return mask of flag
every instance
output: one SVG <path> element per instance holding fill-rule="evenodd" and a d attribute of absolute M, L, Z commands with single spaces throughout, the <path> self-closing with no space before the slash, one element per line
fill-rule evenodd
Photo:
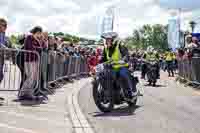
<path fill-rule="evenodd" d="M 180 48 L 180 19 L 178 18 L 174 18 L 172 19 L 171 19 L 167 22 L 169 22 L 168 31 L 168 43 L 170 49 L 171 47 L 174 51 L 176 48 Z"/>
<path fill-rule="evenodd" d="M 113 32 L 114 26 L 114 8 L 113 7 L 109 7 L 106 11 L 104 18 L 103 16 L 102 29 L 101 33 L 103 33 L 101 34 L 109 32 Z"/>

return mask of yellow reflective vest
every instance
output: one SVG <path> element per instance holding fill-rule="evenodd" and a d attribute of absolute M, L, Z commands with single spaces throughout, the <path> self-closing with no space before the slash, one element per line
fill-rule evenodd
<path fill-rule="evenodd" d="M 152 54 L 149 53 L 147 54 L 146 55 L 146 60 L 149 61 L 158 61 L 159 60 L 158 56 L 154 53 L 150 53 Z"/>
<path fill-rule="evenodd" d="M 168 61 L 172 61 L 176 59 L 176 57 L 174 53 L 172 52 L 166 52 L 165 56 L 165 60 Z"/>
<path fill-rule="evenodd" d="M 108 48 L 105 48 L 106 56 L 106 57 L 109 63 L 109 61 L 113 61 L 111 62 L 114 63 L 113 68 L 114 70 L 118 70 L 122 67 L 128 67 L 129 66 L 128 63 L 120 64 L 119 65 L 119 61 L 122 59 L 122 55 L 121 55 L 119 47 L 120 43 L 119 42 L 116 46 L 114 51 L 111 57 L 109 56 L 109 52 Z"/>

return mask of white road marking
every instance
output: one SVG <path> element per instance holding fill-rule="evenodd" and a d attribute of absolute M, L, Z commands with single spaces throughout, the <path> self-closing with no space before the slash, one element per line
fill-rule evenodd
<path fill-rule="evenodd" d="M 84 81 L 79 81 L 74 87 L 73 91 L 72 92 L 69 96 L 68 99 L 68 103 L 71 108 L 70 109 L 70 113 L 73 124 L 73 125 L 75 128 L 75 132 L 78 133 L 94 133 L 94 131 L 93 131 L 91 126 L 82 112 L 78 103 L 78 94 L 81 88 L 83 87 L 81 83 Z M 87 82 L 88 84 L 88 80 L 87 78 Z"/>
<path fill-rule="evenodd" d="M 82 128 L 75 128 L 77 127 L 81 127 L 81 125 L 75 113 L 75 111 L 73 105 L 72 98 L 73 94 L 73 90 L 69 95 L 68 97 L 68 101 L 69 111 L 72 122 L 73 125 L 76 133 L 82 133 L 82 131 L 83 133 Z"/>
<path fill-rule="evenodd" d="M 3 128 L 12 129 L 10 130 L 18 131 L 22 133 L 38 133 L 40 132 L 36 132 L 32 130 L 28 129 L 20 128 L 13 126 L 7 125 L 9 124 L 0 123 L 0 127 Z"/>

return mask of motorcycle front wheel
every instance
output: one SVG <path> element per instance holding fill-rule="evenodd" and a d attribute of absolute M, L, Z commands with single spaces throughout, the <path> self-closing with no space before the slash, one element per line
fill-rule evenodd
<path fill-rule="evenodd" d="M 154 73 L 152 72 L 148 72 L 147 74 L 147 78 L 150 86 L 153 85 L 151 86 L 155 87 L 157 82 L 157 78 L 156 78 Z"/>
<path fill-rule="evenodd" d="M 107 113 L 107 112 L 111 112 L 113 110 L 114 106 L 114 102 L 113 93 L 112 89 L 107 89 L 105 90 L 102 85 L 97 81 L 99 80 L 95 80 L 93 83 L 93 95 L 94 101 L 96 105 L 99 109 L 101 111 Z"/>

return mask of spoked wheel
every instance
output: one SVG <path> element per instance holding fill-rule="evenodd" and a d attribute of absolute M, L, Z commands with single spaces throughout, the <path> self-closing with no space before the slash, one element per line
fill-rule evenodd
<path fill-rule="evenodd" d="M 98 81 L 94 81 L 93 86 L 93 95 L 94 101 L 96 105 L 100 110 L 100 111 L 105 112 L 111 112 L 114 106 L 114 101 L 112 96 L 113 94 L 112 89 L 107 89 L 106 91 Z"/>
<path fill-rule="evenodd" d="M 151 87 L 151 84 L 154 88 L 156 85 L 157 80 L 156 82 L 157 77 L 155 76 L 155 72 L 149 72 L 147 75 L 149 84 Z"/>

